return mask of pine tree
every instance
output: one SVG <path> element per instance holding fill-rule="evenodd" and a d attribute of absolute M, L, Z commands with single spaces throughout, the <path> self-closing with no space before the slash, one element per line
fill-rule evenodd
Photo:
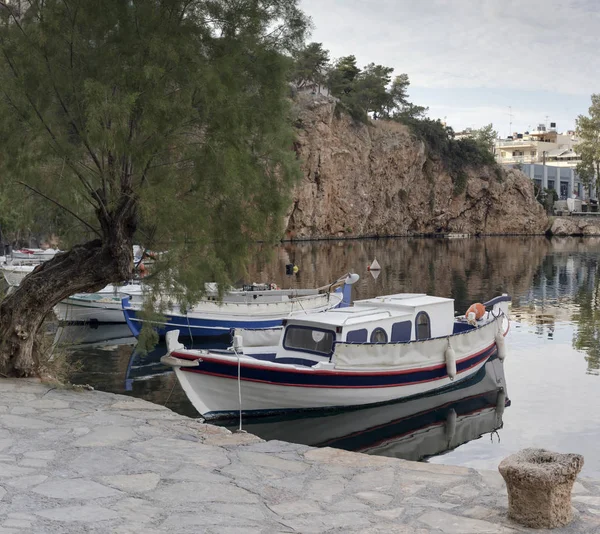
<path fill-rule="evenodd" d="M 153 250 L 168 250 L 152 275 L 151 284 L 190 303 L 198 298 L 206 281 L 217 281 L 222 288 L 242 275 L 251 242 L 257 239 L 267 240 L 279 235 L 292 181 L 298 176 L 286 96 L 287 53 L 302 43 L 307 21 L 294 0 L 102 0 L 41 0 L 0 2 L 0 141 L 4 149 L 0 165 L 0 190 L 16 202 L 35 202 L 55 220 L 63 238 L 78 243 L 25 278 L 19 289 L 0 304 L 0 374 L 19 376 L 36 374 L 40 362 L 36 343 L 41 322 L 56 303 L 75 292 L 96 291 L 107 284 L 123 282 L 133 276 L 132 245 L 136 241 Z"/>

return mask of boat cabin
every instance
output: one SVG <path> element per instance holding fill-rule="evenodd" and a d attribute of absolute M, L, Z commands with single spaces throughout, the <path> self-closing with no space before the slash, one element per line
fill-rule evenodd
<path fill-rule="evenodd" d="M 284 331 L 276 358 L 304 357 L 319 361 L 328 361 L 333 353 L 335 342 L 360 343 L 398 343 L 424 340 L 453 334 L 455 328 L 453 299 L 428 296 L 423 294 L 398 294 L 357 301 L 350 307 L 297 316 L 284 322 Z"/>

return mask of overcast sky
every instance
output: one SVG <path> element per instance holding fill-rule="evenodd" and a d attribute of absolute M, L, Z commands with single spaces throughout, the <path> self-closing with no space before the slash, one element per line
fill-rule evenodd
<path fill-rule="evenodd" d="M 443 119 L 456 130 L 492 123 L 502 136 L 509 135 L 509 107 L 512 107 L 512 131 L 522 131 L 535 128 L 538 123 L 555 122 L 560 131 L 574 128 L 577 115 L 587 113 L 592 92 L 600 92 L 600 0 L 301 0 L 302 9 L 313 19 L 314 29 L 310 40 L 324 43 L 333 59 L 354 53 L 360 67 L 373 62 L 396 68 L 394 74 L 407 73 L 411 82 L 409 93 L 412 102 L 429 107 L 429 117 Z"/>

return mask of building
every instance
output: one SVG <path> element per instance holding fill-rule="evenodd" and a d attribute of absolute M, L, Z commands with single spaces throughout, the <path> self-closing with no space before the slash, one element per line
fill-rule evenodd
<path fill-rule="evenodd" d="M 495 144 L 496 158 L 499 164 L 529 164 L 549 162 L 556 166 L 575 167 L 579 160 L 574 150 L 578 140 L 574 132 L 570 131 L 561 134 L 557 132 L 555 123 L 551 123 L 551 127 L 548 131 L 542 123 L 535 131 L 514 134 L 505 139 L 498 139 Z"/>
<path fill-rule="evenodd" d="M 495 156 L 498 163 L 510 167 L 519 166 L 537 185 L 547 189 L 555 190 L 559 199 L 564 200 L 574 196 L 585 201 L 590 195 L 575 172 L 575 167 L 581 160 L 575 151 L 578 140 L 574 131 L 568 131 L 564 133 L 558 133 L 555 123 L 550 123 L 550 129 L 546 129 L 545 125 L 540 124 L 535 131 L 514 134 L 505 139 L 498 139 L 495 144 Z M 596 198 L 593 190 L 591 198 Z"/>

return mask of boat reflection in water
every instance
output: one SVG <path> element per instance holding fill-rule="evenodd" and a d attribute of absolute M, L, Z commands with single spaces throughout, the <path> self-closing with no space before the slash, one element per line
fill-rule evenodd
<path fill-rule="evenodd" d="M 267 440 L 281 440 L 318 447 L 331 447 L 377 455 L 413 460 L 419 460 L 451 450 L 465 443 L 502 428 L 502 417 L 505 407 L 510 405 L 507 395 L 503 366 L 498 359 L 491 360 L 471 379 L 460 384 L 456 388 L 432 395 L 424 396 L 411 400 L 362 409 L 335 413 L 319 414 L 311 413 L 250 419 L 243 426 L 244 430 Z M 230 422 L 214 422 L 234 430 L 239 425 Z"/>
<path fill-rule="evenodd" d="M 54 344 L 70 347 L 97 347 L 123 345 L 135 345 L 137 341 L 126 324 L 107 324 L 94 323 L 87 325 L 71 325 L 67 324 L 59 326 L 56 331 L 54 339 Z"/>

